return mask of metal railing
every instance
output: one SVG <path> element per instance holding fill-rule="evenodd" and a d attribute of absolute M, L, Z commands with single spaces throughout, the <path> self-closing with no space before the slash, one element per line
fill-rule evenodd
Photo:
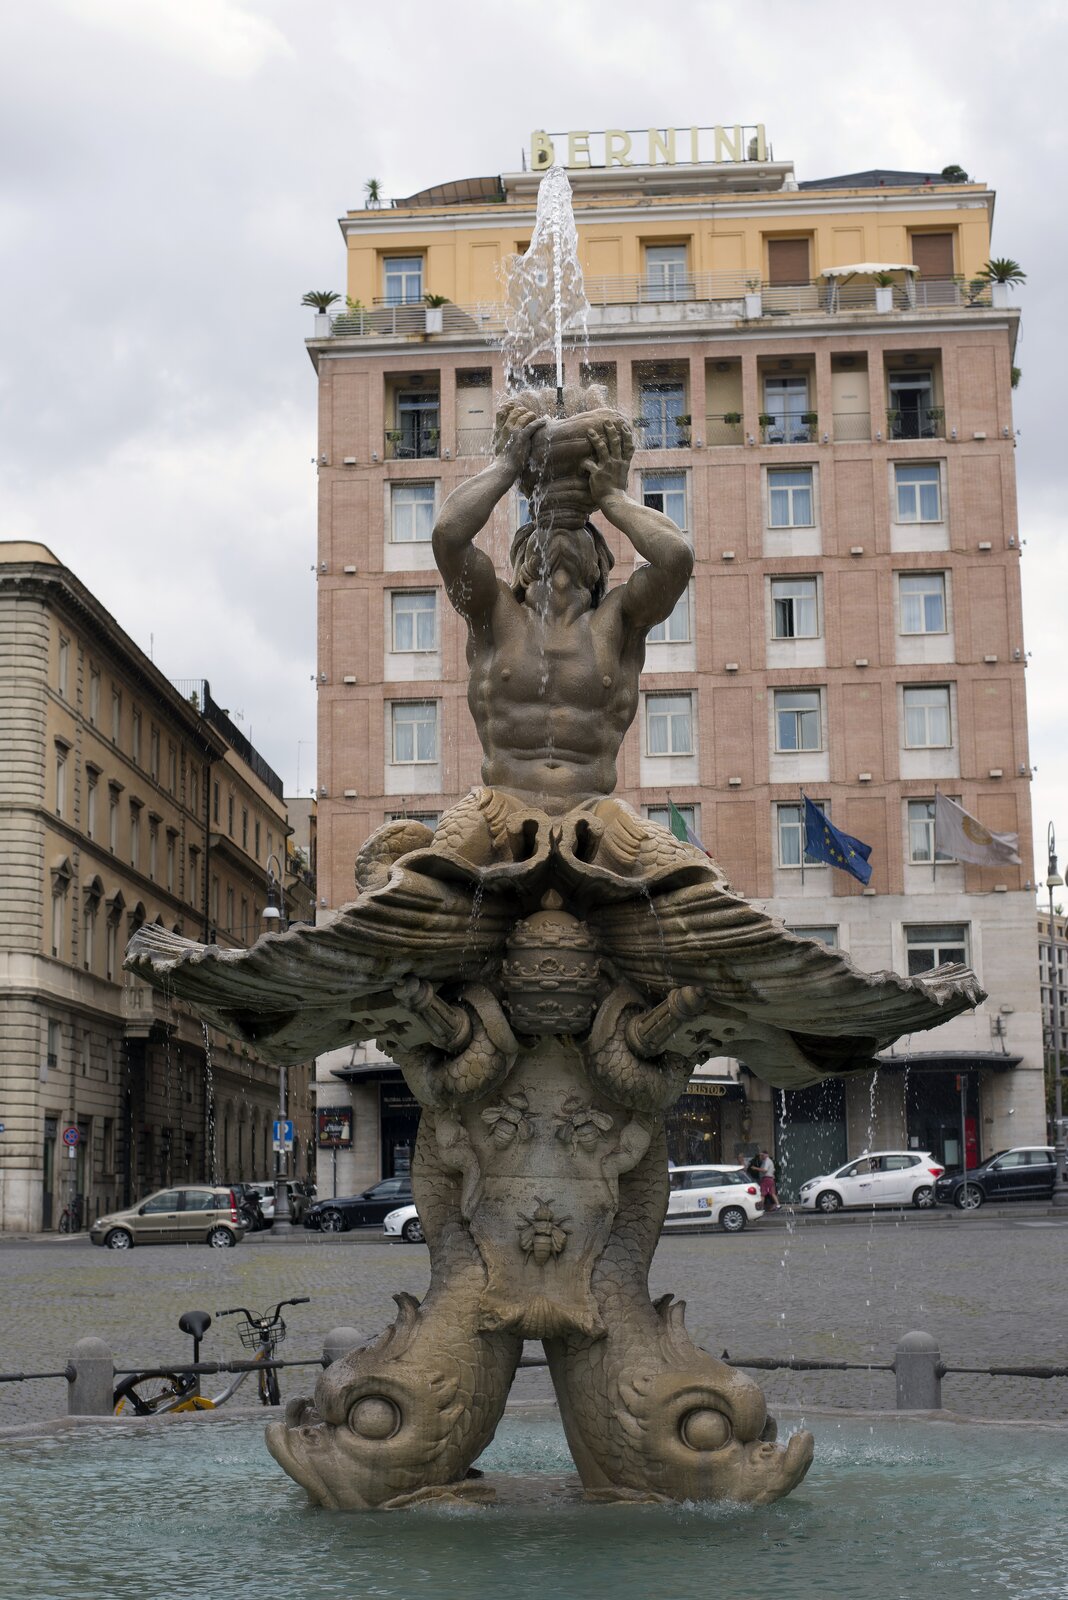
<path fill-rule="evenodd" d="M 682 449 L 690 446 L 692 434 L 691 424 L 672 419 L 635 417 L 632 422 L 636 449 L 646 450 Z"/>
<path fill-rule="evenodd" d="M 384 441 L 384 460 L 412 460 L 437 459 L 440 455 L 440 429 L 436 427 L 417 428 L 390 428 L 385 430 Z"/>
<path fill-rule="evenodd" d="M 894 440 L 927 439 L 938 439 L 944 437 L 945 408 L 922 406 L 912 408 L 888 408 L 886 415 L 886 427 L 887 437 Z"/>
<path fill-rule="evenodd" d="M 606 328 L 618 323 L 735 321 L 746 317 L 745 295 L 760 293 L 762 317 L 817 316 L 877 312 L 881 297 L 871 279 L 821 278 L 792 285 L 766 284 L 740 272 L 696 273 L 668 280 L 640 275 L 592 276 L 585 280 L 590 328 Z M 371 307 L 348 308 L 324 315 L 330 337 L 436 337 L 427 333 L 427 308 L 423 303 L 389 304 L 376 301 Z M 890 286 L 892 313 L 905 315 L 918 312 L 990 308 L 992 301 L 990 283 L 976 279 L 907 279 Z M 506 309 L 504 302 L 480 302 L 463 306 L 450 303 L 440 308 L 442 335 L 498 336 L 505 331 Z"/>
<path fill-rule="evenodd" d="M 762 413 L 759 422 L 761 441 L 767 445 L 796 444 L 808 444 L 813 442 L 817 435 L 817 420 L 806 420 L 800 416 Z M 815 413 L 805 413 L 806 417 L 815 418 Z"/>
<path fill-rule="evenodd" d="M 734 413 L 705 415 L 705 444 L 711 447 L 737 445 L 744 444 L 745 438 L 743 420 L 740 413 Z"/>
<path fill-rule="evenodd" d="M 833 413 L 833 437 L 835 442 L 868 442 L 871 437 L 871 425 L 870 412 Z"/>

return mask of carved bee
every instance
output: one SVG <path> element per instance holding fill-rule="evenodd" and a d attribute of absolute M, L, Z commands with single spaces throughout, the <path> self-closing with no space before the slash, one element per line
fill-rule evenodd
<path fill-rule="evenodd" d="M 563 1225 L 569 1221 L 568 1217 L 556 1218 L 552 1210 L 552 1202 L 542 1200 L 535 1195 L 535 1208 L 531 1217 L 519 1212 L 520 1221 L 516 1224 L 521 1249 L 539 1265 L 544 1265 L 554 1256 L 560 1254 L 565 1247 L 570 1231 Z"/>

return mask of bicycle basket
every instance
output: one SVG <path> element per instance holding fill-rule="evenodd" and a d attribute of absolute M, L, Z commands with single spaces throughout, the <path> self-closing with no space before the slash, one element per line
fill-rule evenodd
<path fill-rule="evenodd" d="M 244 1320 L 238 1325 L 239 1336 L 243 1345 L 250 1350 L 257 1351 L 262 1347 L 261 1330 L 257 1323 Z M 267 1347 L 272 1351 L 286 1339 L 286 1326 L 284 1320 L 280 1319 L 268 1332 Z"/>

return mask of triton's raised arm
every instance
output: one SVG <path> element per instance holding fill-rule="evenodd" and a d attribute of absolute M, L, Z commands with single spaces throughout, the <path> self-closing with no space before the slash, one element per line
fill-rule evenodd
<path fill-rule="evenodd" d="M 669 517 L 630 498 L 625 491 L 634 444 L 628 425 L 607 421 L 599 431 L 588 431 L 591 454 L 584 465 L 589 477 L 590 493 L 607 519 L 625 535 L 648 564 L 639 568 L 621 589 L 621 600 L 627 621 L 646 630 L 667 618 L 685 589 L 693 567 L 693 552 Z"/>
<path fill-rule="evenodd" d="M 490 557 L 473 543 L 495 507 L 519 477 L 527 461 L 533 435 L 546 422 L 521 406 L 511 405 L 500 414 L 495 440 L 497 452 L 492 463 L 476 476 L 461 483 L 446 499 L 432 533 L 434 559 L 443 577 L 451 604 L 471 624 L 488 615 L 496 601 L 498 580 Z"/>

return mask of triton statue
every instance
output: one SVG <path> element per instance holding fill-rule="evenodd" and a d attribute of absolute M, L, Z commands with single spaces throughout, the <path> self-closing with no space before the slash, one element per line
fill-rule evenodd
<path fill-rule="evenodd" d="M 431 830 L 414 821 L 387 823 L 366 842 L 355 865 L 359 897 L 325 925 L 264 937 L 249 951 L 199 946 L 155 927 L 139 930 L 126 964 L 281 1064 L 371 1038 L 399 1064 L 423 1111 L 411 1177 L 433 1264 L 423 1303 L 401 1294 L 395 1324 L 324 1371 L 312 1400 L 295 1401 L 267 1431 L 270 1452 L 319 1504 L 350 1509 L 396 1507 L 430 1496 L 482 1497 L 488 1491 L 467 1471 L 494 1435 L 526 1338 L 543 1340 L 572 1455 L 590 1498 L 771 1501 L 795 1488 L 812 1460 L 812 1436 L 800 1432 L 782 1448 L 758 1385 L 691 1342 L 679 1303 L 649 1301 L 647 1273 L 666 1209 L 668 1174 L 663 1119 L 698 1062 L 719 1054 L 737 1057 L 767 1082 L 787 1089 L 873 1065 L 873 1055 L 901 1035 L 933 1026 L 984 998 L 969 970 L 950 966 L 914 979 L 860 973 L 842 954 L 797 937 L 735 895 L 705 854 L 613 799 L 618 749 L 636 712 L 647 631 L 670 615 L 691 574 L 691 552 L 669 519 L 627 497 L 631 429 L 595 392 L 571 391 L 558 418 L 552 391 L 524 391 L 499 411 L 494 462 L 448 497 L 434 532 L 434 551 L 452 603 L 468 625 L 469 703 L 484 751 L 482 782 Z M 519 481 L 534 518 L 514 539 L 512 582 L 505 584 L 474 540 L 498 501 Z M 609 589 L 610 549 L 587 519 L 599 510 L 645 560 L 622 585 Z"/>

